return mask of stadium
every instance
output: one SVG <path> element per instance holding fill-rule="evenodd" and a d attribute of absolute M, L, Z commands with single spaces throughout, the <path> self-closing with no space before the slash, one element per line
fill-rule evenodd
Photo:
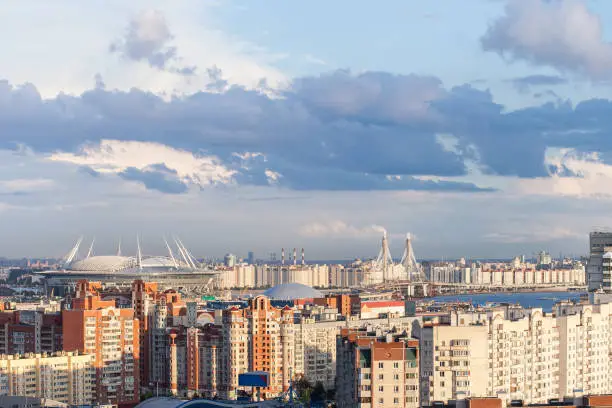
<path fill-rule="evenodd" d="M 200 263 L 183 244 L 181 240 L 177 238 L 173 239 L 174 248 L 164 239 L 168 254 L 151 256 L 143 255 L 139 239 L 137 237 L 137 253 L 133 256 L 127 256 L 122 254 L 120 242 L 116 255 L 93 255 L 94 239 L 83 257 L 79 253 L 83 240 L 82 236 L 70 251 L 62 260 L 58 268 L 46 270 L 38 273 L 44 280 L 46 294 L 64 295 L 73 291 L 77 281 L 84 279 L 120 286 L 129 285 L 135 280 L 155 281 L 162 287 L 181 289 L 203 293 L 209 291 L 214 285 L 217 272 Z"/>

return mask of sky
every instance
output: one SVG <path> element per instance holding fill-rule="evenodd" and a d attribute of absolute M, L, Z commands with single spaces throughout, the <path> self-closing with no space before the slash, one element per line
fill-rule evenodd
<path fill-rule="evenodd" d="M 163 237 L 176 234 L 196 256 L 217 257 L 229 252 L 244 256 L 251 250 L 262 260 L 284 248 L 305 248 L 307 259 L 346 259 L 377 256 L 383 230 L 389 235 L 393 255 L 400 258 L 405 234 L 411 232 L 417 258 L 497 258 L 548 250 L 553 254 L 580 255 L 588 252 L 588 231 L 612 227 L 612 4 L 603 0 L 507 0 L 353 1 L 207 0 L 174 2 L 105 0 L 85 2 L 58 0 L 50 3 L 12 2 L 0 8 L 0 256 L 36 257 L 65 255 L 81 234 L 87 244 L 95 237 L 95 254 L 111 253 L 121 239 L 124 253 L 135 252 L 137 233 L 147 254 L 163 253 Z"/>

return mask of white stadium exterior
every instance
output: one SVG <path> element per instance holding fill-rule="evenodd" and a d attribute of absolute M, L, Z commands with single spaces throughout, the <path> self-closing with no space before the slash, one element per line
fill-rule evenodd
<path fill-rule="evenodd" d="M 119 285 L 127 285 L 138 279 L 157 282 L 163 287 L 191 290 L 205 291 L 213 287 L 218 273 L 200 264 L 179 239 L 173 239 L 176 247 L 172 249 L 166 240 L 164 240 L 169 254 L 165 256 L 144 256 L 141 252 L 139 239 L 137 243 L 138 249 L 136 256 L 128 256 L 122 255 L 120 245 L 116 255 L 93 255 L 93 240 L 85 257 L 79 257 L 79 248 L 82 242 L 82 237 L 62 261 L 61 268 L 39 272 L 45 279 L 45 286 L 48 294 L 52 291 L 58 296 L 72 291 L 77 281 L 81 279 Z"/>

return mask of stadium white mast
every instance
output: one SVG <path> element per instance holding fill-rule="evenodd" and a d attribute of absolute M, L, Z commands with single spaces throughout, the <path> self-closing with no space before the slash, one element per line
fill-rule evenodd
<path fill-rule="evenodd" d="M 177 237 L 178 241 L 183 249 L 189 260 L 191 265 L 194 269 L 197 269 L 196 262 L 195 258 L 185 246 L 180 239 L 180 238 Z"/>
<path fill-rule="evenodd" d="M 92 240 L 91 244 L 88 251 L 86 258 L 89 258 L 93 253 L 93 248 L 95 241 L 95 236 Z"/>
<path fill-rule="evenodd" d="M 121 245 L 121 238 L 120 238 L 118 243 L 117 256 L 122 256 Z"/>
<path fill-rule="evenodd" d="M 426 279 L 423 270 L 421 266 L 416 260 L 413 249 L 411 243 L 411 235 L 409 232 L 406 237 L 406 241 L 404 253 L 400 262 L 404 267 L 407 279 L 412 282 L 424 282 Z"/>
<path fill-rule="evenodd" d="M 170 256 L 173 262 L 176 269 L 178 269 L 178 265 L 174 256 L 172 250 L 167 241 L 165 237 L 164 236 L 164 241 L 167 248 Z"/>
<path fill-rule="evenodd" d="M 70 264 L 75 258 L 78 252 L 78 250 L 83 240 L 83 236 L 80 236 L 73 248 L 71 250 L 64 258 L 64 263 L 63 261 L 64 266 L 66 266 Z"/>
<path fill-rule="evenodd" d="M 195 265 L 192 265 L 192 263 L 188 257 L 188 256 L 185 250 L 181 244 L 177 237 L 174 237 L 174 240 L 177 247 L 185 263 L 190 267 L 195 269 Z"/>

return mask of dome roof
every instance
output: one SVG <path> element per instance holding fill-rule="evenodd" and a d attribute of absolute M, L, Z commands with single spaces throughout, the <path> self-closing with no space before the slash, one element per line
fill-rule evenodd
<path fill-rule="evenodd" d="M 608 259 L 612 258 L 612 252 L 608 252 L 604 254 L 603 257 L 604 259 Z"/>
<path fill-rule="evenodd" d="M 132 267 L 136 264 L 136 260 L 132 257 L 116 256 L 94 256 L 73 262 L 70 266 L 71 270 L 79 271 L 114 272 Z"/>
<path fill-rule="evenodd" d="M 309 286 L 298 283 L 285 283 L 273 287 L 265 291 L 263 295 L 275 300 L 291 300 L 309 298 L 320 298 L 325 296 L 321 292 Z"/>
<path fill-rule="evenodd" d="M 172 259 L 168 257 L 158 256 L 153 256 L 155 257 L 150 257 L 142 259 L 142 267 L 145 268 L 168 268 L 175 267 L 175 263 Z M 181 265 L 180 264 L 177 260 L 177 265 Z"/>

